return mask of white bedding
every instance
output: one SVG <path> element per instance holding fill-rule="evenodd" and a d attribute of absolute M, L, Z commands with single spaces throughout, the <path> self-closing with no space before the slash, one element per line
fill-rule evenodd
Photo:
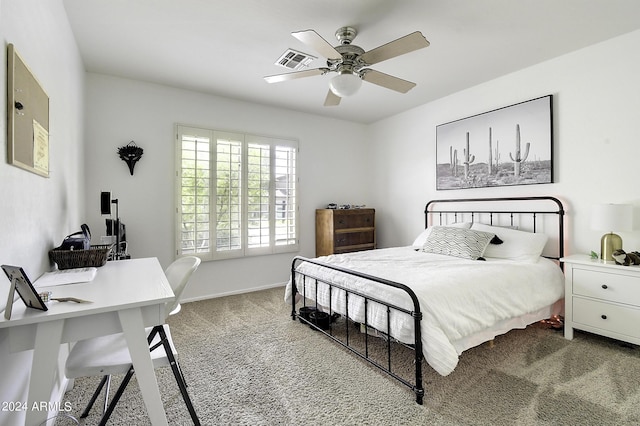
<path fill-rule="evenodd" d="M 499 334 L 519 324 L 523 326 L 551 314 L 550 306 L 559 306 L 564 294 L 564 279 L 560 268 L 552 261 L 542 258 L 537 263 L 523 263 L 507 260 L 489 258 L 485 261 L 470 260 L 415 251 L 412 247 L 399 247 L 320 257 L 316 260 L 401 283 L 410 287 L 417 295 L 423 315 L 421 326 L 423 353 L 427 362 L 441 375 L 449 375 L 457 365 L 459 354 L 471 345 L 478 344 L 476 336 L 483 336 L 483 332 L 497 328 Z M 327 280 L 355 289 L 359 286 L 378 287 L 372 295 L 412 311 L 414 305 L 403 291 L 324 268 L 323 273 Z M 391 311 L 391 335 L 399 341 L 413 344 L 413 319 L 408 315 Z M 387 331 L 387 308 L 375 303 L 369 303 L 367 310 L 368 324 L 382 331 Z M 356 322 L 364 322 L 364 304 L 362 298 L 349 295 L 349 317 Z M 345 293 L 335 289 L 331 293 L 331 308 L 333 312 L 345 313 Z M 328 285 L 320 283 L 317 290 L 317 302 L 327 310 L 329 306 Z M 315 280 L 306 279 L 305 286 L 306 297 L 313 300 L 316 296 Z M 304 262 L 298 267 L 305 272 L 319 273 L 319 266 Z M 285 291 L 285 300 L 291 304 L 291 280 Z M 528 322 L 521 322 L 520 317 L 527 318 Z M 303 293 L 300 282 L 297 291 Z"/>

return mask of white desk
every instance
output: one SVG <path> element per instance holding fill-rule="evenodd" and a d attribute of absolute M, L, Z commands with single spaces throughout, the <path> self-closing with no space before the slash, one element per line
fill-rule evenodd
<path fill-rule="evenodd" d="M 96 277 L 92 282 L 51 287 L 38 287 L 37 292 L 52 291 L 52 297 L 75 297 L 94 302 L 80 304 L 69 302 L 64 303 L 53 301 L 48 303 L 49 311 L 42 311 L 26 308 L 20 299 L 15 302 L 11 320 L 0 318 L 0 333 L 8 333 L 11 352 L 34 349 L 33 360 L 28 391 L 28 407 L 32 407 L 33 402 L 49 402 L 61 343 L 72 342 L 92 337 L 123 332 L 127 341 L 140 389 L 150 418 L 153 425 L 167 425 L 166 415 L 161 400 L 145 334 L 145 327 L 161 324 L 165 321 L 165 304 L 175 297 L 157 258 L 148 258 L 110 262 L 98 269 Z M 47 417 L 48 412 L 27 410 L 25 425 L 30 426 L 40 425 Z"/>

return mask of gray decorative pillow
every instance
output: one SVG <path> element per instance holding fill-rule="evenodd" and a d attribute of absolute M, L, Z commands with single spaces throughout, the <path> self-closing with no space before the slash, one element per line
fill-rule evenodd
<path fill-rule="evenodd" d="M 495 236 L 493 233 L 485 232 L 469 229 L 465 229 L 448 227 L 434 226 L 422 248 L 423 252 L 446 255 L 475 260 L 484 260 L 482 257 L 486 248 Z"/>

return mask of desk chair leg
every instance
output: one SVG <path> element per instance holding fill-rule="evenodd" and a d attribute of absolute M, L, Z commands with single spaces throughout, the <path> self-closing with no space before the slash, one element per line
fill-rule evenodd
<path fill-rule="evenodd" d="M 160 342 L 149 349 L 152 351 L 161 345 L 163 346 L 182 396 L 195 426 L 200 426 L 201 424 L 188 394 L 183 374 L 177 363 L 163 326 L 155 326 L 152 330 L 148 337 L 149 344 L 154 339 L 156 334 L 160 334 Z M 134 374 L 133 365 L 128 371 L 119 386 L 111 402 L 107 405 L 110 376 L 104 376 L 102 380 L 87 407 L 81 417 L 86 417 L 96 399 L 105 383 L 107 384 L 107 392 L 105 398 L 105 409 L 99 425 L 102 426 L 106 425 L 118 402 Z"/>
<path fill-rule="evenodd" d="M 116 392 L 111 402 L 105 410 L 105 411 L 99 425 L 102 426 L 106 425 L 106 424 L 114 410 L 117 403 L 124 392 L 127 386 L 134 374 L 134 370 L 132 366 L 126 374 Z"/>
<path fill-rule="evenodd" d="M 99 425 L 102 426 L 106 424 L 114 410 L 118 402 L 125 390 L 127 386 L 134 374 L 134 370 L 133 366 L 131 366 L 123 379 L 115 393 L 113 398 L 107 407 L 105 400 L 105 408 Z M 158 333 L 158 327 L 164 331 L 163 326 L 155 326 L 147 337 L 148 343 L 150 344 Z M 156 344 L 149 350 L 152 351 L 160 345 Z M 166 333 L 164 337 L 166 338 Z M 108 393 L 107 396 L 108 399 Z"/>
<path fill-rule="evenodd" d="M 186 384 L 180 368 L 179 367 L 172 351 L 163 326 L 159 326 L 157 331 L 159 333 L 164 346 L 165 351 L 170 363 L 174 376 L 179 387 L 184 401 L 191 416 L 194 425 L 200 426 L 200 422 L 194 408 L 186 388 Z"/>
<path fill-rule="evenodd" d="M 160 342 L 151 348 L 152 351 L 162 344 L 169 360 L 170 365 L 179 388 L 192 420 L 195 426 L 200 426 L 200 421 L 187 392 L 187 386 L 184 380 L 181 369 L 179 367 L 170 345 L 163 326 L 160 325 L 153 328 L 147 339 L 151 343 L 157 334 L 160 334 Z M 100 421 L 100 426 L 105 426 L 117 404 L 134 374 L 133 365 L 124 377 L 110 403 Z"/>
<path fill-rule="evenodd" d="M 107 411 L 108 405 L 108 401 L 110 389 L 111 380 L 111 376 L 107 374 L 106 379 L 106 386 L 104 400 L 103 409 L 103 413 Z"/>
<path fill-rule="evenodd" d="M 184 384 L 185 388 L 189 387 L 188 386 L 188 385 L 185 378 L 181 368 L 180 365 L 176 359 L 175 361 L 176 365 L 178 370 L 180 374 L 181 379 Z"/>
<path fill-rule="evenodd" d="M 103 413 L 106 412 L 108 405 L 108 400 L 110 388 L 110 375 L 105 375 L 102 379 L 80 417 L 81 418 L 85 418 L 88 416 L 91 409 L 97 398 L 106 384 Z"/>

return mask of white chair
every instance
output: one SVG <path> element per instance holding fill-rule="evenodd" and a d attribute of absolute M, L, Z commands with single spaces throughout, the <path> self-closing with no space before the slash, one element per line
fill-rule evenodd
<path fill-rule="evenodd" d="M 103 416 L 99 425 L 105 425 L 134 373 L 129 351 L 123 333 L 113 335 L 103 336 L 80 341 L 73 346 L 65 365 L 65 373 L 68 378 L 103 376 L 99 385 L 81 416 L 83 418 L 87 416 L 95 401 L 106 384 Z M 201 425 L 187 391 L 184 377 L 175 358 L 176 351 L 171 337 L 170 330 L 167 324 L 147 328 L 148 339 L 154 368 L 170 365 L 173 373 L 193 422 L 196 425 Z M 181 296 L 191 276 L 201 262 L 200 258 L 190 256 L 180 258 L 175 261 L 165 270 L 165 274 L 173 290 L 175 297 L 172 302 L 167 303 L 165 312 L 172 313 L 179 311 L 180 301 Z M 126 374 L 110 403 L 108 400 L 110 379 L 112 374 Z"/>

